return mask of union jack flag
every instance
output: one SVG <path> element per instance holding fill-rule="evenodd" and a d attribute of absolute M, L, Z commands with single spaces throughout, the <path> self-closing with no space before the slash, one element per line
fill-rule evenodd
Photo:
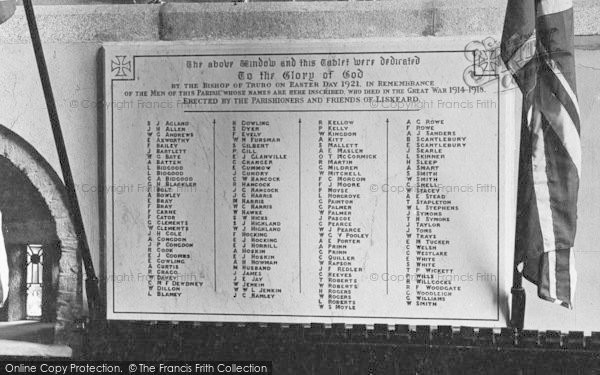
<path fill-rule="evenodd" d="M 501 56 L 523 94 L 521 137 L 519 161 L 515 261 L 524 277 L 537 285 L 539 297 L 572 309 L 576 280 L 573 249 L 576 229 L 578 188 L 581 170 L 580 115 L 576 93 L 574 49 L 573 5 L 571 0 L 508 0 L 501 46 Z"/>

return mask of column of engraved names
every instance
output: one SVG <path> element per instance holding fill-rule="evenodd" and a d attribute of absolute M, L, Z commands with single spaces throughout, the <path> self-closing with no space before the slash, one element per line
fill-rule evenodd
<path fill-rule="evenodd" d="M 406 209 L 406 219 L 404 253 L 405 265 L 405 302 L 409 307 L 412 303 L 412 297 L 411 282 L 413 279 L 411 271 L 412 240 L 413 228 L 412 228 L 414 220 L 413 214 L 414 210 L 413 191 L 413 175 L 412 171 L 413 167 L 412 152 L 412 126 L 410 121 L 407 121 L 406 126 L 406 153 L 405 157 L 406 163 L 406 193 L 405 197 Z"/>
<path fill-rule="evenodd" d="M 239 236 L 240 224 L 239 220 L 241 216 L 239 210 L 241 206 L 240 201 L 240 195 L 238 191 L 240 183 L 239 169 L 238 165 L 240 156 L 239 143 L 239 128 L 236 121 L 233 121 L 231 126 L 232 136 L 232 213 L 232 262 L 233 286 L 234 298 L 238 296 L 238 292 L 242 295 L 240 291 L 240 281 L 242 276 L 239 275 L 241 258 L 238 250 L 240 241 Z M 243 295 L 245 295 L 246 289 L 243 290 Z"/>
<path fill-rule="evenodd" d="M 188 234 L 190 227 L 185 202 L 189 201 L 189 195 L 195 191 L 196 185 L 192 171 L 188 171 L 186 157 L 190 140 L 195 136 L 189 121 L 168 120 L 156 125 L 156 150 L 155 154 L 156 174 L 156 182 L 155 186 L 156 196 L 156 296 L 165 297 L 180 297 L 185 289 L 201 287 L 202 283 L 195 275 L 190 275 L 185 270 L 187 264 L 193 260 L 192 250 L 194 246 L 193 242 L 188 241 Z"/>
<path fill-rule="evenodd" d="M 361 191 L 366 180 L 364 173 L 375 168 L 371 163 L 377 159 L 377 155 L 366 151 L 359 134 L 362 126 L 353 120 L 326 120 L 327 138 L 327 279 L 328 309 L 333 310 L 355 310 L 357 302 L 353 294 L 358 288 L 358 279 L 364 270 L 358 259 L 362 258 L 364 247 L 370 234 L 365 232 L 361 226 L 353 221 L 353 217 L 358 209 L 357 205 L 361 199 Z M 320 122 L 320 129 L 324 128 Z"/>
<path fill-rule="evenodd" d="M 459 207 L 454 203 L 448 194 L 453 188 L 447 181 L 441 181 L 440 176 L 445 160 L 455 151 L 466 148 L 466 137 L 460 136 L 456 131 L 448 127 L 444 119 L 422 119 L 416 126 L 416 177 L 418 189 L 416 204 L 417 213 L 416 220 L 416 270 L 419 275 L 416 288 L 416 306 L 437 306 L 441 303 L 448 301 L 461 287 L 453 284 L 456 279 L 453 268 L 443 268 L 444 259 L 448 258 L 451 241 L 441 235 L 443 228 L 449 226 L 452 221 L 452 213 L 458 211 Z"/>
<path fill-rule="evenodd" d="M 325 305 L 325 276 L 324 267 L 326 255 L 325 250 L 326 245 L 325 232 L 327 224 L 326 217 L 326 202 L 327 198 L 326 177 L 326 145 L 327 139 L 325 127 L 322 121 L 318 121 L 318 160 L 317 164 L 318 176 L 318 186 L 317 190 L 318 210 L 318 276 L 318 304 L 320 309 L 324 309 Z"/>
<path fill-rule="evenodd" d="M 154 275 L 154 264 L 153 260 L 155 243 L 154 228 L 155 224 L 154 211 L 154 179 L 153 153 L 154 139 L 153 135 L 155 130 L 154 127 L 159 128 L 159 124 L 154 125 L 149 121 L 147 121 L 146 130 L 146 186 L 147 224 L 148 231 L 147 236 L 147 269 L 146 274 L 147 296 L 154 296 Z"/>
<path fill-rule="evenodd" d="M 282 214 L 286 211 L 284 195 L 280 192 L 281 178 L 277 171 L 286 169 L 287 153 L 276 150 L 283 140 L 278 136 L 270 135 L 273 126 L 269 120 L 243 120 L 233 122 L 233 128 L 234 212 L 234 246 L 233 250 L 234 262 L 234 297 L 258 299 L 272 299 L 282 293 L 282 288 L 273 282 L 281 253 Z"/>

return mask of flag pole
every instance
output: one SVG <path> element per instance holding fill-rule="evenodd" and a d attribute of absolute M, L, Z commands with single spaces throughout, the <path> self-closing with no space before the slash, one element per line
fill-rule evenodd
<path fill-rule="evenodd" d="M 516 264 L 515 264 L 513 272 L 513 285 L 511 289 L 512 299 L 512 306 L 511 311 L 510 324 L 517 336 L 523 330 L 524 326 L 524 321 L 526 302 L 526 296 L 524 288 L 522 286 L 522 274 L 519 270 Z"/>
<path fill-rule="evenodd" d="M 70 215 L 74 222 L 75 229 L 78 237 L 84 266 L 86 274 L 86 290 L 90 319 L 95 320 L 99 311 L 99 294 L 98 279 L 95 273 L 87 238 L 84 227 L 69 161 L 61 128 L 54 96 L 52 91 L 50 79 L 36 22 L 33 6 L 31 0 L 23 0 L 23 4 L 28 24 L 45 99 L 49 117 L 56 145 L 70 206 Z"/>

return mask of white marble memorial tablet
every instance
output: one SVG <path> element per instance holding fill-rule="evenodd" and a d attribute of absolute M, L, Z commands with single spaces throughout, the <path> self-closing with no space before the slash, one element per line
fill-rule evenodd
<path fill-rule="evenodd" d="M 108 44 L 104 46 L 105 143 L 107 298 L 109 319 L 179 320 L 258 322 L 506 326 L 512 246 L 514 124 L 503 115 L 505 91 L 497 75 L 487 73 L 476 50 L 465 50 L 468 41 L 444 40 L 429 41 L 399 40 L 308 42 L 186 43 Z"/>

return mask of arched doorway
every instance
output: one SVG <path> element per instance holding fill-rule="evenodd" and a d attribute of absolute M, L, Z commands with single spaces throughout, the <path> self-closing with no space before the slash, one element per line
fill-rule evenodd
<path fill-rule="evenodd" d="M 55 222 L 42 196 L 23 173 L 19 170 L 5 156 L 0 156 L 0 212 L 2 212 L 2 227 L 10 272 L 10 281 L 8 302 L 0 311 L 0 321 L 12 321 L 37 318 L 43 321 L 54 321 L 56 317 L 56 292 L 58 285 L 58 262 L 60 255 Z M 34 305 L 41 305 L 41 315 L 38 314 Z M 35 264 L 39 265 L 33 270 Z"/>
<path fill-rule="evenodd" d="M 74 322 L 80 320 L 82 315 L 82 276 L 79 243 L 69 211 L 67 197 L 64 185 L 54 170 L 32 146 L 15 133 L 0 125 L 0 207 L 3 217 L 3 231 L 10 270 L 10 284 L 7 308 L 0 312 L 0 319 L 18 320 L 27 318 L 27 299 L 36 297 L 32 292 L 31 283 L 39 282 L 41 286 L 41 320 L 55 322 L 55 343 L 66 344 L 74 344 Z M 39 262 L 43 263 L 38 279 L 27 280 L 27 266 L 34 266 Z"/>

